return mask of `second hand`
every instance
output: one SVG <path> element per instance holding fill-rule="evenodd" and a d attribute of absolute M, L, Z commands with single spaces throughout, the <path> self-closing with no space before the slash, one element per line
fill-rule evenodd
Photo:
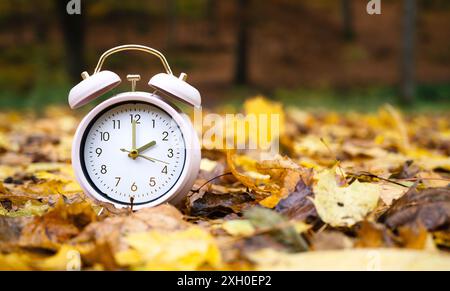
<path fill-rule="evenodd" d="M 153 158 L 139 154 L 138 153 L 137 157 L 140 157 L 148 160 L 154 162 L 156 161 L 159 162 L 169 165 L 169 163 L 155 158 Z M 122 152 L 126 152 L 130 153 L 130 151 L 122 148 L 120 149 Z"/>

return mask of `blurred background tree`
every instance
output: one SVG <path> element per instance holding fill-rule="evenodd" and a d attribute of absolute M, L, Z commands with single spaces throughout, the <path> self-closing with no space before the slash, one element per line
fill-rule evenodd
<path fill-rule="evenodd" d="M 322 106 L 345 110 L 349 108 L 369 110 L 385 102 L 402 104 L 411 109 L 435 109 L 448 110 L 450 106 L 450 40 L 447 35 L 450 24 L 450 0 L 382 0 L 381 15 L 368 15 L 366 11 L 367 1 L 351 0 L 319 0 L 315 1 L 297 0 L 236 0 L 230 1 L 208 0 L 157 0 L 145 1 L 81 0 L 82 15 L 68 15 L 65 10 L 68 0 L 51 0 L 31 1 L 1 0 L 0 5 L 0 104 L 1 108 L 39 106 L 54 102 L 65 103 L 68 91 L 80 78 L 80 73 L 85 70 L 91 73 L 100 54 L 111 47 L 126 43 L 137 43 L 152 46 L 165 53 L 175 72 L 186 71 L 189 75 L 189 80 L 201 90 L 206 105 L 213 105 L 224 101 L 237 104 L 251 94 L 263 93 L 287 103 L 317 107 Z M 104 67 L 123 74 L 130 72 L 141 73 L 145 79 L 162 70 L 160 64 L 145 55 L 132 53 L 111 58 Z M 137 86 L 144 90 L 145 81 Z"/>
<path fill-rule="evenodd" d="M 65 57 L 68 75 L 74 83 L 79 80 L 80 73 L 84 70 L 85 65 L 84 60 L 85 36 L 85 25 L 84 21 L 86 8 L 87 3 L 83 3 L 81 13 L 72 15 L 67 12 L 67 5 L 66 1 L 55 0 L 57 13 L 59 18 L 59 22 L 64 42 Z"/>
<path fill-rule="evenodd" d="M 416 44 L 415 45 L 416 23 L 416 0 L 404 0 L 403 6 L 403 19 L 402 46 L 401 69 L 401 73 L 400 96 L 403 102 L 407 104 L 411 103 L 414 98 L 415 87 L 414 76 L 415 65 L 414 52 Z"/>
<path fill-rule="evenodd" d="M 342 12 L 342 16 L 343 36 L 345 40 L 349 41 L 353 40 L 355 32 L 354 31 L 353 22 L 352 1 L 350 0 L 341 0 Z"/>

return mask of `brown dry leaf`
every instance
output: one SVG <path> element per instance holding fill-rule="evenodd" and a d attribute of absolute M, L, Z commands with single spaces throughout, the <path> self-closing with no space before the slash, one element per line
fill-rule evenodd
<path fill-rule="evenodd" d="M 413 226 L 405 226 L 399 227 L 398 232 L 400 237 L 402 241 L 402 245 L 406 248 L 417 249 L 423 249 L 427 247 L 427 244 L 430 240 L 430 236 L 426 228 L 421 225 L 417 225 Z"/>
<path fill-rule="evenodd" d="M 436 245 L 445 249 L 449 250 L 450 248 L 450 232 L 448 231 L 438 231 L 433 233 L 433 237 Z"/>
<path fill-rule="evenodd" d="M 185 229 L 191 225 L 183 220 L 183 215 L 174 207 L 168 204 L 164 204 L 153 208 L 142 209 L 127 216 L 122 216 L 108 217 L 102 221 L 90 223 L 77 237 L 72 240 L 73 244 L 85 246 L 86 248 L 95 249 L 99 246 L 102 246 L 106 243 L 113 253 L 123 250 L 127 248 L 127 244 L 124 238 L 127 234 L 145 232 L 152 230 L 165 231 L 172 231 Z"/>
<path fill-rule="evenodd" d="M 82 229 L 91 223 L 97 221 L 97 215 L 92 206 L 92 205 L 86 202 L 66 205 L 61 199 L 57 206 L 42 216 L 35 217 L 21 229 L 21 234 L 18 243 L 19 246 L 29 248 L 57 249 L 63 244 L 78 235 Z"/>
<path fill-rule="evenodd" d="M 394 202 L 389 210 L 383 215 L 382 220 L 392 229 L 405 225 L 409 225 L 418 223 L 426 227 L 429 231 L 433 230 L 437 230 L 444 226 L 447 231 L 450 223 L 450 188 L 429 188 L 422 190 L 418 190 L 413 186 L 409 191 L 398 200 Z"/>
<path fill-rule="evenodd" d="M 287 197 L 283 199 L 276 205 L 275 210 L 290 219 L 312 221 L 314 221 L 318 216 L 317 212 L 311 198 L 313 198 L 312 181 L 312 172 L 310 172 L 310 176 L 304 176 L 306 183 L 302 178 L 297 184 L 293 192 L 290 193 Z"/>
<path fill-rule="evenodd" d="M 402 165 L 401 166 L 391 170 L 391 174 L 389 178 L 400 179 L 407 179 L 415 177 L 416 175 L 420 170 L 418 166 L 414 164 L 414 161 L 410 160 L 408 160 Z"/>
<path fill-rule="evenodd" d="M 240 213 L 244 209 L 253 205 L 254 197 L 249 193 L 218 193 L 205 192 L 200 198 L 194 200 L 188 210 L 191 216 L 196 216 L 210 218 L 218 218 L 223 217 L 231 213 Z"/>
<path fill-rule="evenodd" d="M 370 248 L 395 247 L 397 243 L 396 238 L 392 232 L 384 225 L 368 221 L 363 221 L 358 224 L 356 229 L 357 235 L 358 233 L 355 243 L 355 247 Z"/>

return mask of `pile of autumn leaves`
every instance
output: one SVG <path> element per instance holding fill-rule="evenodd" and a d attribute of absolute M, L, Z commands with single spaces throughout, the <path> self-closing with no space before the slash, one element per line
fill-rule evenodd
<path fill-rule="evenodd" d="M 133 212 L 129 209 L 119 210 L 108 204 L 96 204 L 87 199 L 75 181 L 70 163 L 71 141 L 80 117 L 60 108 L 49 108 L 42 117 L 30 113 L 0 113 L 0 269 L 43 270 L 91 269 L 96 270 L 114 269 L 179 270 L 226 269 L 450 269 L 450 195 L 449 184 L 450 158 L 450 122 L 445 114 L 403 116 L 397 109 L 387 105 L 370 114 L 305 111 L 298 108 L 286 108 L 261 96 L 246 100 L 242 113 L 265 114 L 280 114 L 280 154 L 262 158 L 259 151 L 203 150 L 200 175 L 181 209 L 168 205 Z"/>

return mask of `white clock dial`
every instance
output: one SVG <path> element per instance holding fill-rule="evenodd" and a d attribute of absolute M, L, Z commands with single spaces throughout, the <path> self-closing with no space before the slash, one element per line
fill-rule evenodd
<path fill-rule="evenodd" d="M 113 106 L 100 113 L 88 126 L 81 143 L 80 157 L 84 173 L 88 181 L 96 191 L 112 202 L 126 205 L 128 204 L 141 205 L 155 200 L 170 192 L 182 174 L 186 158 L 186 150 L 184 137 L 179 127 L 170 115 L 155 105 L 143 102 L 125 102 Z"/>

